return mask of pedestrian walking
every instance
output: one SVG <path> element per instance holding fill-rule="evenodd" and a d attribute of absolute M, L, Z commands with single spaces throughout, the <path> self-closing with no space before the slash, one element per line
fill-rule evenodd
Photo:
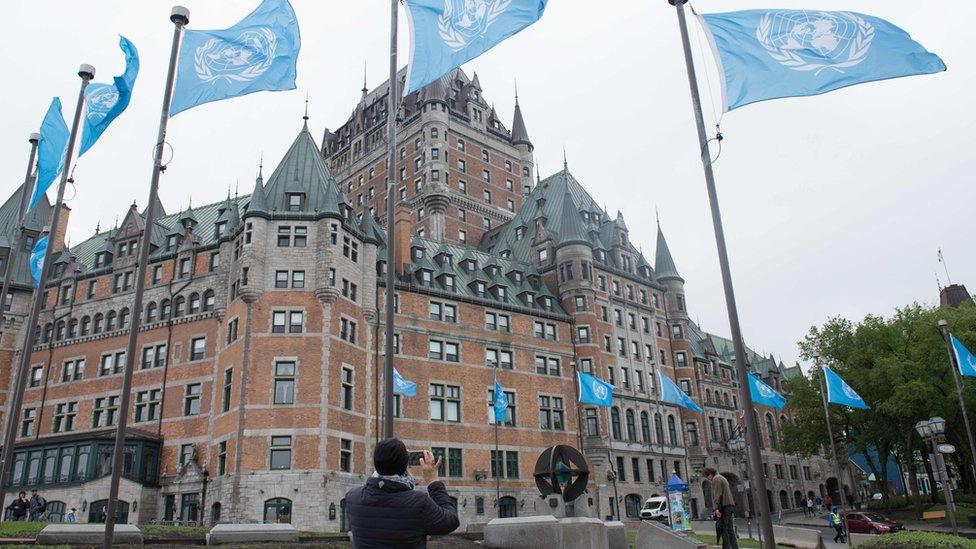
<path fill-rule="evenodd" d="M 722 475 L 717 473 L 715 469 L 706 466 L 702 472 L 704 477 L 711 483 L 711 506 L 715 510 L 716 532 L 721 541 L 723 549 L 739 549 L 734 524 L 734 517 L 735 503 L 729 481 Z"/>
<path fill-rule="evenodd" d="M 846 534 L 844 528 L 844 522 L 836 507 L 832 507 L 828 516 L 828 524 L 835 529 L 836 533 L 835 537 L 833 539 L 834 543 L 846 543 Z"/>
<path fill-rule="evenodd" d="M 814 505 L 814 501 L 812 497 L 808 496 L 806 502 L 806 506 L 805 508 L 807 512 L 811 517 L 815 516 Z"/>
<path fill-rule="evenodd" d="M 833 509 L 834 505 L 834 502 L 831 496 L 829 494 L 825 496 L 823 500 L 823 504 L 825 509 L 829 510 Z"/>
<path fill-rule="evenodd" d="M 816 509 L 818 513 L 822 511 L 823 509 L 823 501 L 819 495 L 815 499 Z"/>
<path fill-rule="evenodd" d="M 32 494 L 29 503 L 29 521 L 38 521 L 42 519 L 47 509 L 47 502 L 45 498 L 38 493 L 37 489 L 32 489 Z"/>
<path fill-rule="evenodd" d="M 65 522 L 68 523 L 75 523 L 76 521 L 76 510 L 75 508 L 71 508 L 65 517 Z"/>
<path fill-rule="evenodd" d="M 26 492 L 21 491 L 8 507 L 12 521 L 22 521 L 26 520 L 28 515 L 29 503 L 26 497 Z"/>

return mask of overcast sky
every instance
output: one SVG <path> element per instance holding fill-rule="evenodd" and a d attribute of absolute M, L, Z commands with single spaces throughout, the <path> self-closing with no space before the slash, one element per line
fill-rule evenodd
<path fill-rule="evenodd" d="M 953 282 L 967 282 L 976 290 L 973 220 L 976 124 L 976 60 L 971 43 L 976 1 L 952 0 L 936 4 L 905 0 L 699 0 L 693 5 L 702 12 L 768 7 L 855 10 L 889 19 L 946 61 L 948 73 L 862 85 L 813 98 L 780 100 L 744 107 L 722 118 L 723 149 L 716 173 L 744 337 L 754 349 L 793 362 L 798 354 L 796 343 L 813 326 L 836 314 L 857 319 L 915 301 L 937 302 L 936 272 L 946 282 L 935 251 L 942 246 Z M 655 207 L 686 285 L 689 308 L 705 329 L 727 336 L 728 324 L 674 9 L 665 0 L 551 1 L 541 21 L 463 68 L 478 73 L 486 94 L 504 120 L 511 121 L 515 80 L 543 177 L 560 168 L 565 146 L 571 171 L 610 213 L 623 212 L 634 240 L 653 259 Z M 53 94 L 61 96 L 69 121 L 78 90 L 77 66 L 88 62 L 97 68 L 96 81 L 107 81 L 124 69 L 117 34 L 128 36 L 138 47 L 143 65 L 130 106 L 76 166 L 76 191 L 68 189 L 72 213 L 68 236 L 75 244 L 91 236 L 97 223 L 110 228 L 133 200 L 145 205 L 172 29 L 168 16 L 173 2 L 153 0 L 4 1 L 6 23 L 0 49 L 6 80 L 0 91 L 4 112 L 0 135 L 0 186 L 5 196 L 22 181 L 28 150 L 27 135 L 37 129 Z M 197 205 L 221 200 L 239 181 L 241 194 L 250 193 L 261 153 L 271 170 L 299 130 L 306 92 L 310 98 L 310 126 L 318 141 L 324 128 L 341 126 L 360 97 L 364 62 L 370 89 L 387 78 L 390 4 L 383 0 L 292 0 L 303 33 L 296 91 L 257 94 L 191 109 L 172 119 L 168 136 L 175 155 L 161 183 L 161 199 L 170 213 L 186 205 L 190 194 Z M 224 28 L 251 12 L 259 0 L 183 0 L 191 12 L 190 29 Z M 720 93 L 711 59 L 702 60 L 699 28 L 692 24 L 692 41 L 706 98 L 706 122 L 713 126 Z M 401 9 L 400 66 L 405 65 L 409 38 Z"/>

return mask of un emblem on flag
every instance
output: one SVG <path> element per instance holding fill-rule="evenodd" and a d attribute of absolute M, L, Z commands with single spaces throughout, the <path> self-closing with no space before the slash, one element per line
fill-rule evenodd
<path fill-rule="evenodd" d="M 118 101 L 119 97 L 118 90 L 113 86 L 105 85 L 93 90 L 90 94 L 86 94 L 86 108 L 87 112 L 86 117 L 88 120 L 97 121 L 104 117 L 115 105 Z"/>
<path fill-rule="evenodd" d="M 845 383 L 843 383 L 843 394 L 850 399 L 856 400 L 860 400 L 860 396 L 848 385 Z"/>
<path fill-rule="evenodd" d="M 510 5 L 512 0 L 444 0 L 444 8 L 443 13 L 438 20 L 438 31 L 445 44 L 454 51 L 462 49 L 476 38 L 482 36 L 496 19 Z"/>
<path fill-rule="evenodd" d="M 601 400 L 605 400 L 608 395 L 608 391 L 607 387 L 595 380 L 591 384 L 591 388 L 593 392 L 594 396 Z"/>
<path fill-rule="evenodd" d="M 827 68 L 843 73 L 842 69 L 856 66 L 865 60 L 874 38 L 874 27 L 864 19 L 850 12 L 771 11 L 764 14 L 757 25 L 756 38 L 773 59 L 792 70 L 805 72 L 814 71 L 816 75 Z"/>
<path fill-rule="evenodd" d="M 247 30 L 233 40 L 211 38 L 196 50 L 194 58 L 194 69 L 201 81 L 208 83 L 221 80 L 242 82 L 251 80 L 263 74 L 273 64 L 277 42 L 276 34 L 269 27 L 263 27 L 256 30 Z"/>

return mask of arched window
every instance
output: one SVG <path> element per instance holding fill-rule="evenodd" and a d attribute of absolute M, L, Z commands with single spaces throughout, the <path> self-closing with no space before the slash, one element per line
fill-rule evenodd
<path fill-rule="evenodd" d="M 173 317 L 176 318 L 183 316 L 185 312 L 186 303 L 186 299 L 182 296 L 177 296 L 174 301 L 174 306 Z"/>
<path fill-rule="evenodd" d="M 655 413 L 654 418 L 656 439 L 658 444 L 664 444 L 664 437 L 662 417 L 659 413 Z"/>
<path fill-rule="evenodd" d="M 499 518 L 509 518 L 516 517 L 517 515 L 518 504 L 516 498 L 509 496 L 503 496 L 498 501 L 499 508 L 498 513 Z"/>
<path fill-rule="evenodd" d="M 629 409 L 625 411 L 627 434 L 628 440 L 633 442 L 637 440 L 636 435 L 636 427 L 635 416 L 633 410 Z"/>
<path fill-rule="evenodd" d="M 87 316 L 83 316 L 81 320 L 80 329 L 80 335 L 83 336 L 89 335 L 90 331 L 91 323 L 91 317 Z"/>
<path fill-rule="evenodd" d="M 123 308 L 119 314 L 119 328 L 122 329 L 127 328 L 129 323 L 129 308 Z"/>
<path fill-rule="evenodd" d="M 211 513 L 211 524 L 215 525 L 219 523 L 221 516 L 221 510 L 222 506 L 220 502 L 216 502 L 212 504 Z"/>
<path fill-rule="evenodd" d="M 66 506 L 64 501 L 48 501 L 46 510 L 48 514 L 48 521 L 55 523 L 63 522 Z"/>
<path fill-rule="evenodd" d="M 728 407 L 730 406 L 729 394 L 727 393 L 723 393 L 723 398 L 725 406 Z"/>
<path fill-rule="evenodd" d="M 155 321 L 157 316 L 158 307 L 155 302 L 150 302 L 146 307 L 146 322 L 151 323 Z"/>
<path fill-rule="evenodd" d="M 203 312 L 213 311 L 214 307 L 215 299 L 215 295 L 213 290 L 206 290 L 203 295 Z"/>
<path fill-rule="evenodd" d="M 161 301 L 160 310 L 160 320 L 166 320 L 170 319 L 171 315 L 171 302 L 168 298 Z"/>
<path fill-rule="evenodd" d="M 67 335 L 68 338 L 72 338 L 77 337 L 78 333 L 78 323 L 79 325 L 78 319 L 71 319 L 68 324 Z"/>
<path fill-rule="evenodd" d="M 44 327 L 42 338 L 42 342 L 50 342 L 53 335 L 54 328 L 52 323 L 47 323 Z"/>
<path fill-rule="evenodd" d="M 201 303 L 200 296 L 198 293 L 195 292 L 190 295 L 189 300 L 189 314 L 195 314 L 200 312 Z"/>
<path fill-rule="evenodd" d="M 93 324 L 93 334 L 97 334 L 102 332 L 103 328 L 103 321 L 104 317 L 103 317 L 102 313 L 96 313 L 94 317 Z"/>
<path fill-rule="evenodd" d="M 776 429 L 772 414 L 766 413 L 765 417 L 766 421 L 766 425 L 768 433 L 769 438 L 770 448 L 775 449 L 778 447 L 778 443 L 776 435 Z"/>
<path fill-rule="evenodd" d="M 668 415 L 668 429 L 669 441 L 671 446 L 678 446 L 678 441 L 675 418 L 673 415 Z"/>
<path fill-rule="evenodd" d="M 650 432 L 649 417 L 646 411 L 642 411 L 640 414 L 641 422 L 641 426 L 642 440 L 646 443 L 652 443 Z"/>
<path fill-rule="evenodd" d="M 56 334 L 55 339 L 58 341 L 65 339 L 65 322 L 62 320 L 57 322 L 56 327 Z"/>
<path fill-rule="evenodd" d="M 264 522 L 269 523 L 290 523 L 292 515 L 292 500 L 285 498 L 273 498 L 265 501 L 264 506 Z"/>
<path fill-rule="evenodd" d="M 619 409 L 616 407 L 611 408 L 611 427 L 612 437 L 617 440 L 621 440 L 621 430 Z"/>
<path fill-rule="evenodd" d="M 639 519 L 639 512 L 641 505 L 641 497 L 636 494 L 628 494 L 625 498 L 625 512 L 627 517 L 633 519 Z"/>
<path fill-rule="evenodd" d="M 109 311 L 106 316 L 106 320 L 105 331 L 112 331 L 116 329 L 117 312 L 113 311 Z"/>
<path fill-rule="evenodd" d="M 711 403 L 712 398 L 711 397 L 711 390 L 706 388 L 705 393 L 705 399 L 706 403 Z"/>

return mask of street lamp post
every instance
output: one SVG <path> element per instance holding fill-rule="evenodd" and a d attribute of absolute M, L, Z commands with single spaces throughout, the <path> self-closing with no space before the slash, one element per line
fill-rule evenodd
<path fill-rule="evenodd" d="M 932 467 L 935 471 L 941 484 L 946 503 L 946 508 L 953 534 L 958 536 L 958 531 L 955 514 L 955 507 L 946 469 L 945 461 L 942 455 L 942 450 L 937 443 L 943 439 L 946 422 L 942 417 L 934 417 L 927 420 L 919 421 L 915 427 L 920 436 L 929 444 L 931 451 L 930 457 Z"/>
<path fill-rule="evenodd" d="M 740 477 L 739 490 L 744 500 L 744 508 L 743 512 L 747 522 L 747 529 L 749 538 L 752 539 L 751 519 L 751 514 L 748 507 L 748 491 L 749 489 L 748 482 L 745 478 L 745 472 L 743 468 L 738 471 Z M 745 463 L 744 453 L 745 455 L 746 441 L 740 436 L 727 441 L 726 445 L 728 449 L 732 454 L 733 460 L 733 467 L 739 463 Z"/>

